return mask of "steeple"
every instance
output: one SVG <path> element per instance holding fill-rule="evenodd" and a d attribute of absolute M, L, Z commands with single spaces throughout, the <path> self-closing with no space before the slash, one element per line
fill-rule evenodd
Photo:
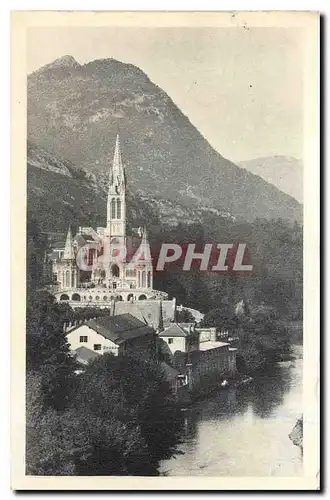
<path fill-rule="evenodd" d="M 66 260 L 74 260 L 75 258 L 73 246 L 73 241 L 71 229 L 71 226 L 69 225 L 64 251 L 64 256 L 62 257 Z"/>
<path fill-rule="evenodd" d="M 148 240 L 148 235 L 146 226 L 144 226 L 143 229 L 141 245 L 149 245 Z"/>
<path fill-rule="evenodd" d="M 109 236 L 115 236 L 126 237 L 126 181 L 124 167 L 122 161 L 121 155 L 119 134 L 117 134 L 113 162 L 109 174 L 109 183 L 107 205 L 107 219 L 106 234 Z"/>
<path fill-rule="evenodd" d="M 122 194 L 125 190 L 126 186 L 126 182 L 124 169 L 122 161 L 121 154 L 119 134 L 117 134 L 116 138 L 115 149 L 112 167 L 110 167 L 109 180 L 109 195 L 118 194 Z"/>

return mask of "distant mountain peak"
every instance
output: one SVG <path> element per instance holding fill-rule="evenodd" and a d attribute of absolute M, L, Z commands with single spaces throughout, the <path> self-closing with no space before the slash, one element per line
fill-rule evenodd
<path fill-rule="evenodd" d="M 65 55 L 61 57 L 48 64 L 47 64 L 36 71 L 35 73 L 40 73 L 46 71 L 50 69 L 62 69 L 60 68 L 67 69 L 76 69 L 81 67 L 81 65 L 77 62 L 73 56 L 69 55 Z"/>
<path fill-rule="evenodd" d="M 73 56 L 69 55 L 65 55 L 61 57 L 50 63 L 51 66 L 56 67 L 78 67 L 80 66 Z"/>
<path fill-rule="evenodd" d="M 281 155 L 276 155 L 269 157 L 262 157 L 242 162 L 238 162 L 238 165 L 250 172 L 261 177 L 269 183 L 274 185 L 283 192 L 295 198 L 299 203 L 303 203 L 303 161 L 294 157 Z"/>

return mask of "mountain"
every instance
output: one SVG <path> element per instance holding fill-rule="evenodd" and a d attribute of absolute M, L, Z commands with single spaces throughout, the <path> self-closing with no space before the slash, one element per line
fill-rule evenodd
<path fill-rule="evenodd" d="M 150 81 L 147 75 L 137 67 L 111 59 L 96 60 L 83 65 L 78 64 L 71 56 L 65 56 L 28 75 L 28 140 L 55 156 L 64 158 L 80 169 L 89 173 L 98 185 L 106 185 L 116 134 L 119 127 L 124 160 L 130 191 L 146 199 L 162 199 L 190 210 L 206 207 L 250 222 L 257 217 L 282 218 L 290 221 L 302 219 L 302 207 L 298 202 L 261 178 L 234 164 L 216 152 L 163 90 Z"/>
<path fill-rule="evenodd" d="M 292 157 L 282 156 L 274 156 L 272 157 L 264 157 L 241 162 L 238 163 L 239 166 L 256 175 L 260 176 L 269 183 L 274 185 L 283 192 L 295 198 L 299 203 L 303 203 L 303 165 L 302 161 Z"/>

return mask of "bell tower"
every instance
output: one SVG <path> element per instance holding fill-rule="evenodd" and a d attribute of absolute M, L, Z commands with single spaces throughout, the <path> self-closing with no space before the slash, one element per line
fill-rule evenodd
<path fill-rule="evenodd" d="M 57 280 L 61 283 L 61 287 L 66 289 L 70 288 L 74 288 L 78 286 L 80 277 L 76 263 L 76 258 L 73 244 L 73 240 L 72 236 L 71 227 L 69 226 L 67 234 L 63 257 L 57 267 Z"/>
<path fill-rule="evenodd" d="M 122 162 L 121 155 L 119 134 L 117 134 L 113 162 L 109 174 L 109 182 L 107 204 L 107 221 L 106 232 L 107 236 L 125 238 L 126 234 L 126 180 L 124 168 Z"/>

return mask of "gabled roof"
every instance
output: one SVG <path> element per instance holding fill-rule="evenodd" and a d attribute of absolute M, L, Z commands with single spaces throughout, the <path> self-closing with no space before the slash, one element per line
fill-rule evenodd
<path fill-rule="evenodd" d="M 91 361 L 100 356 L 100 353 L 98 353 L 87 348 L 83 346 L 72 351 L 76 356 L 76 360 L 81 363 L 84 364 L 88 364 L 89 361 Z"/>
<path fill-rule="evenodd" d="M 168 327 L 162 332 L 158 335 L 161 337 L 186 337 L 190 334 L 188 328 L 187 330 L 182 327 L 183 324 L 174 323 Z"/>
<path fill-rule="evenodd" d="M 154 329 L 130 314 L 121 314 L 123 315 L 101 317 L 94 320 L 88 320 L 85 324 L 104 337 L 119 345 L 124 342 L 131 339 L 141 337 L 155 333 Z"/>

